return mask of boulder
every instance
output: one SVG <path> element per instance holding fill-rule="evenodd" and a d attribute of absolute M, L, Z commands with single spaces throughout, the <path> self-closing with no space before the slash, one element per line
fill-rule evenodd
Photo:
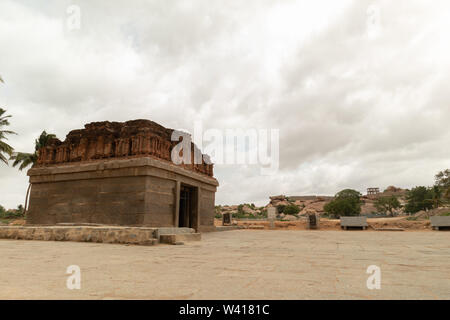
<path fill-rule="evenodd" d="M 245 214 L 256 215 L 257 213 L 258 212 L 247 205 L 244 205 L 242 209 L 243 210 Z"/>

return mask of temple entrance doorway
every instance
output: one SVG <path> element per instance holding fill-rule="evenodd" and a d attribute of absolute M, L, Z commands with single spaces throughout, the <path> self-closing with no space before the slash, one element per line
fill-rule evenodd
<path fill-rule="evenodd" d="M 197 188 L 182 184 L 180 188 L 179 218 L 178 227 L 185 227 L 197 229 L 197 225 L 198 219 L 197 214 L 197 192 L 198 192 Z"/>

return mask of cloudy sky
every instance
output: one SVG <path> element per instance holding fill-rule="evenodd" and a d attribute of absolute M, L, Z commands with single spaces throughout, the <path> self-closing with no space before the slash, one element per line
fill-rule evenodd
<path fill-rule="evenodd" d="M 280 167 L 277 175 L 263 176 L 256 165 L 216 165 L 215 174 L 221 184 L 217 194 L 217 204 L 233 204 L 245 202 L 267 203 L 269 195 L 333 194 L 341 189 L 349 187 L 363 191 L 368 187 L 432 185 L 435 172 L 450 167 L 450 2 L 446 0 L 346 1 L 204 0 L 161 1 L 1 0 L 0 5 L 0 74 L 5 81 L 0 87 L 0 105 L 12 115 L 10 128 L 19 134 L 8 141 L 17 151 L 32 151 L 35 138 L 45 129 L 63 139 L 70 130 L 84 127 L 85 123 L 106 120 L 123 121 L 140 118 L 150 119 L 168 127 L 192 130 L 195 121 L 200 121 L 205 129 L 280 129 Z M 0 164 L 0 204 L 10 209 L 23 202 L 27 186 L 27 173 Z M 80 11 L 80 29 L 74 21 L 78 7 Z"/>

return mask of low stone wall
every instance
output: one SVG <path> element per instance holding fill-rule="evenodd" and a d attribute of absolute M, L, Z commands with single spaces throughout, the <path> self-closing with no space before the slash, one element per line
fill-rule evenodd
<path fill-rule="evenodd" d="M 129 244 L 142 245 L 153 245 L 158 243 L 157 232 L 158 228 L 130 227 L 106 227 L 70 226 L 0 226 L 0 239 L 31 240 L 54 241 L 67 241 L 84 242 L 107 243 Z"/>

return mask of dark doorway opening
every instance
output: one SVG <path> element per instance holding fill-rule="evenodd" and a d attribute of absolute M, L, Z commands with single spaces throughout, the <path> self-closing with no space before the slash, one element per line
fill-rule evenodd
<path fill-rule="evenodd" d="M 197 188 L 185 185 L 181 185 L 180 190 L 179 216 L 178 227 L 187 227 L 197 229 L 197 214 L 196 216 L 197 208 Z"/>

